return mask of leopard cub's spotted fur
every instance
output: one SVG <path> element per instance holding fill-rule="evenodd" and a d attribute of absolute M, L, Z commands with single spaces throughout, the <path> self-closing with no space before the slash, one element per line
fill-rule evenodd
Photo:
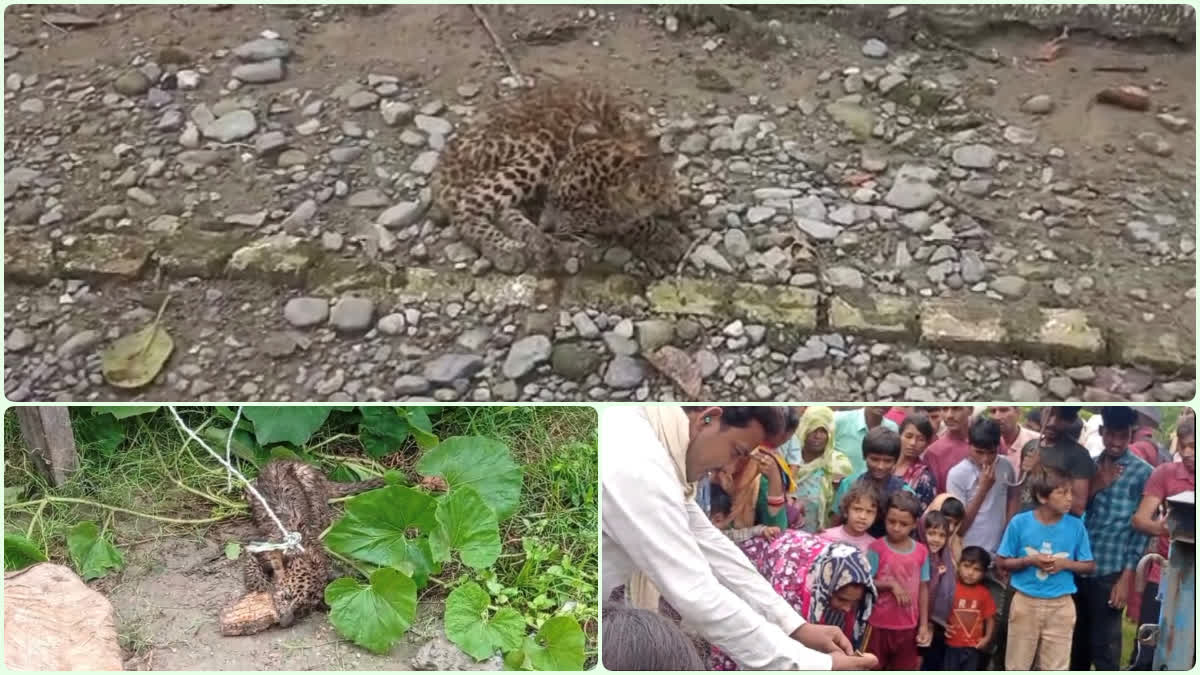
<path fill-rule="evenodd" d="M 678 195 L 669 158 L 659 155 L 647 137 L 647 129 L 632 113 L 633 107 L 611 95 L 608 88 L 573 82 L 548 83 L 485 111 L 480 119 L 449 142 L 433 177 L 433 202 L 459 230 L 463 239 L 480 250 L 501 271 L 518 272 L 531 261 L 546 263 L 557 251 L 551 235 L 629 238 L 658 228 L 646 226 L 656 216 L 678 209 Z M 536 224 L 523 209 L 544 198 L 544 213 Z"/>
<path fill-rule="evenodd" d="M 269 592 L 279 626 L 285 627 L 314 610 L 324 606 L 324 590 L 331 574 L 331 562 L 320 539 L 321 533 L 332 524 L 333 515 L 328 503 L 331 499 L 385 486 L 383 479 L 346 483 L 332 482 L 316 467 L 299 461 L 275 460 L 265 466 L 253 483 L 286 529 L 301 533 L 303 550 L 285 553 L 280 550 L 244 554 L 243 567 L 244 585 L 249 592 Z M 279 530 L 260 501 L 247 488 L 244 493 L 249 504 L 251 519 L 260 534 L 273 543 L 281 540 Z"/>

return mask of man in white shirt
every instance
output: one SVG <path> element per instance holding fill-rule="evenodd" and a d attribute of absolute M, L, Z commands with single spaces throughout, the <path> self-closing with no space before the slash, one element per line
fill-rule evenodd
<path fill-rule="evenodd" d="M 685 625 L 725 652 L 745 670 L 869 670 L 878 663 L 874 656 L 855 656 L 841 628 L 808 623 L 773 590 L 736 545 L 714 527 L 693 498 L 695 481 L 705 474 L 751 454 L 763 444 L 779 445 L 784 441 L 785 417 L 783 408 L 762 406 L 696 407 L 653 406 L 609 408 L 601 413 L 600 430 L 602 513 L 602 598 L 607 599 L 615 588 L 625 584 L 630 601 L 655 610 L 659 593 L 680 615 Z"/>

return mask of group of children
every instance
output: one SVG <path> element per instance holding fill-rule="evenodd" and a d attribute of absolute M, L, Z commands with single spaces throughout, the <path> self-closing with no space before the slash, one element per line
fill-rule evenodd
<path fill-rule="evenodd" d="M 967 455 L 949 469 L 939 495 L 924 506 L 910 486 L 893 475 L 901 445 L 897 431 L 880 425 L 868 431 L 861 446 L 866 472 L 839 488 L 831 527 L 819 531 L 821 538 L 854 545 L 868 558 L 874 578 L 876 599 L 860 649 L 878 657 L 880 670 L 958 670 L 987 669 L 992 652 L 1002 652 L 995 665 L 1006 670 L 1071 670 L 1072 650 L 1089 649 L 1074 637 L 1081 584 L 1105 583 L 1103 598 L 1129 592 L 1126 577 L 1146 549 L 1147 537 L 1132 529 L 1129 508 L 1112 502 L 1139 499 L 1151 467 L 1128 452 L 1117 456 L 1118 446 L 1132 423 L 1119 412 L 1104 413 L 1116 458 L 1097 458 L 1096 476 L 1081 484 L 1066 460 L 1056 455 L 1058 445 L 1032 440 L 1023 448 L 1020 471 L 1000 455 L 1001 428 L 991 419 L 976 418 L 966 431 Z M 738 541 L 754 536 L 775 537 L 781 528 L 760 525 L 726 533 Z M 1098 572 L 1092 538 L 1104 539 L 1099 545 L 1124 548 Z M 1194 457 L 1194 423 L 1186 422 L 1178 429 L 1190 458 Z M 711 504 L 714 524 L 724 528 L 730 505 L 719 499 Z M 1085 516 L 1078 507 L 1081 487 L 1087 491 L 1083 504 L 1096 507 Z M 1113 599 L 1107 609 L 1119 613 L 1125 602 Z M 1119 514 L 1111 524 L 1102 522 L 1109 512 Z M 1102 640 L 1113 638 L 1096 629 Z"/>

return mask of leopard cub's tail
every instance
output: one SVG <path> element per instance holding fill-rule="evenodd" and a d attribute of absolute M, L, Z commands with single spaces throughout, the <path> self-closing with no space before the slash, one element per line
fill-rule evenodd
<path fill-rule="evenodd" d="M 344 482 L 328 481 L 330 499 L 343 497 L 353 495 L 380 488 L 385 487 L 387 484 L 384 478 L 380 477 L 363 481 L 349 482 Z"/>

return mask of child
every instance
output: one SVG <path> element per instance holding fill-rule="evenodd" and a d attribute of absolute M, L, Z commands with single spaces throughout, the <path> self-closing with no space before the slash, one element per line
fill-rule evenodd
<path fill-rule="evenodd" d="M 1031 492 L 1038 505 L 1032 510 L 1017 514 L 1006 527 L 998 551 L 998 566 L 1012 573 L 1010 582 L 1014 592 L 1008 618 L 1005 670 L 1030 670 L 1036 665 L 1039 670 L 1068 670 L 1076 612 L 1072 596 L 1076 591 L 1075 574 L 1093 574 L 1095 565 L 1086 529 L 1081 519 L 1069 513 L 1074 499 L 1072 481 L 1063 473 L 1053 470 L 1033 472 L 1028 478 Z"/>
<path fill-rule="evenodd" d="M 977 418 L 970 426 L 967 434 L 969 449 L 967 457 L 950 469 L 947 479 L 947 490 L 965 504 L 965 516 L 961 524 L 964 546 L 981 546 L 990 553 L 997 549 L 1007 520 L 1009 486 L 1015 483 L 1015 476 L 1011 463 L 997 460 L 1002 431 L 997 423 L 987 418 Z"/>
<path fill-rule="evenodd" d="M 776 526 L 756 525 L 750 527 L 740 528 L 733 527 L 732 498 L 722 487 L 714 483 L 710 486 L 709 499 L 710 509 L 709 516 L 712 523 L 736 544 L 758 536 L 771 540 L 781 532 L 781 528 Z"/>
<path fill-rule="evenodd" d="M 924 515 L 921 528 L 922 538 L 929 552 L 930 560 L 930 591 L 929 610 L 932 629 L 930 646 L 922 649 L 922 670 L 945 670 L 944 664 L 946 627 L 955 588 L 954 565 L 947 543 L 951 533 L 949 520 L 941 510 L 929 510 Z"/>
<path fill-rule="evenodd" d="M 880 507 L 880 496 L 874 485 L 867 483 L 859 483 L 851 488 L 841 500 L 839 514 L 842 525 L 824 530 L 819 534 L 822 538 L 837 542 L 847 543 L 855 546 L 865 554 L 876 538 L 868 534 L 868 530 L 875 521 Z"/>
<path fill-rule="evenodd" d="M 908 492 L 897 491 L 886 502 L 885 522 L 886 536 L 875 541 L 869 546 L 868 557 L 874 573 L 878 599 L 868 621 L 872 629 L 867 651 L 877 657 L 879 669 L 916 670 L 919 666 L 919 647 L 929 645 L 931 634 L 928 618 L 930 565 L 927 547 L 911 538 L 921 511 L 917 497 Z"/>
<path fill-rule="evenodd" d="M 943 493 L 935 498 L 925 513 L 937 511 L 947 518 L 947 529 L 948 535 L 946 545 L 950 558 L 948 568 L 952 570 L 956 568 L 963 548 L 962 538 L 959 529 L 965 514 L 965 508 L 962 502 L 948 493 Z"/>
<path fill-rule="evenodd" d="M 900 478 L 894 475 L 894 469 L 900 455 L 901 438 L 896 431 L 880 426 L 869 430 L 862 443 L 862 453 L 867 467 L 865 471 L 845 481 L 840 485 L 834 502 L 839 504 L 850 488 L 859 483 L 868 483 L 874 485 L 884 502 L 893 494 L 902 490 L 912 493 L 912 489 Z M 868 532 L 872 537 L 883 537 L 885 533 L 884 514 L 881 509 Z M 834 525 L 841 525 L 841 518 L 834 518 Z"/>
<path fill-rule="evenodd" d="M 950 619 L 946 629 L 946 647 L 944 669 L 952 671 L 968 671 L 980 669 L 982 658 L 981 652 L 991 643 L 995 629 L 996 604 L 990 592 L 983 582 L 984 575 L 991 562 L 991 556 L 980 546 L 968 546 L 963 550 L 961 559 L 957 567 L 957 581 L 950 610 Z"/>

